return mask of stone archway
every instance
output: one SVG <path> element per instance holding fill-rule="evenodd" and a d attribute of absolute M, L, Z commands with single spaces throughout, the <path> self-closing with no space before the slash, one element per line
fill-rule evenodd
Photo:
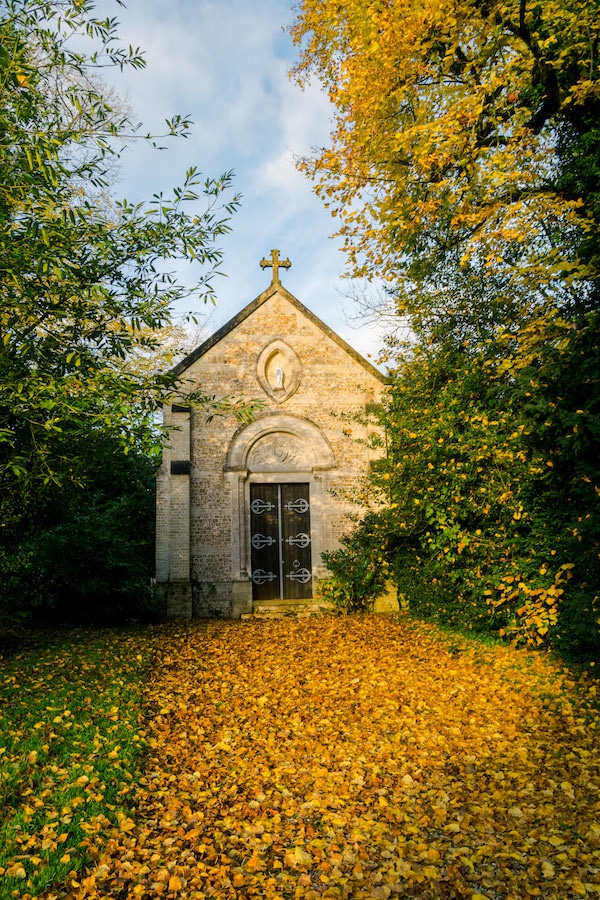
<path fill-rule="evenodd" d="M 257 419 L 235 433 L 226 456 L 225 472 L 240 469 L 248 469 L 252 461 L 251 457 L 259 445 L 266 447 L 269 442 L 277 441 L 297 449 L 295 466 L 329 469 L 336 465 L 332 449 L 319 428 L 308 420 L 297 416 L 282 414 L 273 414 Z M 273 460 L 271 464 L 277 466 L 277 460 Z M 305 458 L 300 457 L 300 452 L 304 452 Z"/>
<path fill-rule="evenodd" d="M 225 466 L 225 477 L 230 486 L 231 503 L 232 573 L 234 581 L 247 584 L 250 592 L 252 575 L 251 514 L 251 496 L 257 496 L 258 486 L 263 486 L 268 495 L 285 492 L 290 485 L 305 485 L 310 502 L 311 536 L 311 580 L 322 576 L 321 553 L 331 542 L 327 517 L 323 514 L 326 502 L 330 476 L 335 467 L 335 459 L 332 449 L 319 428 L 309 421 L 297 416 L 274 414 L 256 420 L 236 433 L 228 451 Z"/>

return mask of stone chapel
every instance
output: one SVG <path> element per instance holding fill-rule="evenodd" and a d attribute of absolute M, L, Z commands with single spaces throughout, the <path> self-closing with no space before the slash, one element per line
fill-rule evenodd
<path fill-rule="evenodd" d="M 210 421 L 205 409 L 188 406 L 183 399 L 164 408 L 164 418 L 169 431 L 157 480 L 156 586 L 170 617 L 238 617 L 264 605 L 309 603 L 319 579 L 327 576 L 320 553 L 337 548 L 341 535 L 350 528 L 351 493 L 367 472 L 374 453 L 359 439 L 367 437 L 366 428 L 351 418 L 380 400 L 387 379 L 281 285 L 279 270 L 292 265 L 273 249 L 271 259 L 263 259 L 260 266 L 273 268 L 270 286 L 174 368 L 183 383 L 182 394 L 199 389 L 206 395 L 241 397 L 261 402 L 250 424 L 242 424 L 231 415 L 215 415 Z"/>

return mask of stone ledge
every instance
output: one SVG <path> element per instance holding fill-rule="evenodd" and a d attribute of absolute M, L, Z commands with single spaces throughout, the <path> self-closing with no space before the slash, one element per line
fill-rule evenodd
<path fill-rule="evenodd" d="M 295 618 L 304 618 L 326 614 L 334 610 L 331 605 L 318 602 L 304 603 L 285 601 L 279 603 L 271 601 L 267 604 L 260 604 L 255 607 L 252 613 L 242 614 L 241 620 L 254 619 L 272 619 Z"/>

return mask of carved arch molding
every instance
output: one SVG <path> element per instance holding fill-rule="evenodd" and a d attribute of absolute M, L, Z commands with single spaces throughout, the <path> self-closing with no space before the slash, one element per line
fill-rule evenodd
<path fill-rule="evenodd" d="M 335 465 L 334 455 L 329 444 L 319 429 L 312 423 L 299 417 L 287 415 L 275 415 L 254 421 L 235 436 L 228 452 L 225 471 L 244 469 L 248 472 L 308 472 L 330 468 Z"/>

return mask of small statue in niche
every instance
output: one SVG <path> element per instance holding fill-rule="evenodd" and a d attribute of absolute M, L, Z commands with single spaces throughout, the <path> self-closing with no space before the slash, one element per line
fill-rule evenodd
<path fill-rule="evenodd" d="M 284 373 L 282 367 L 278 365 L 275 371 L 275 379 L 274 390 L 284 390 Z"/>

